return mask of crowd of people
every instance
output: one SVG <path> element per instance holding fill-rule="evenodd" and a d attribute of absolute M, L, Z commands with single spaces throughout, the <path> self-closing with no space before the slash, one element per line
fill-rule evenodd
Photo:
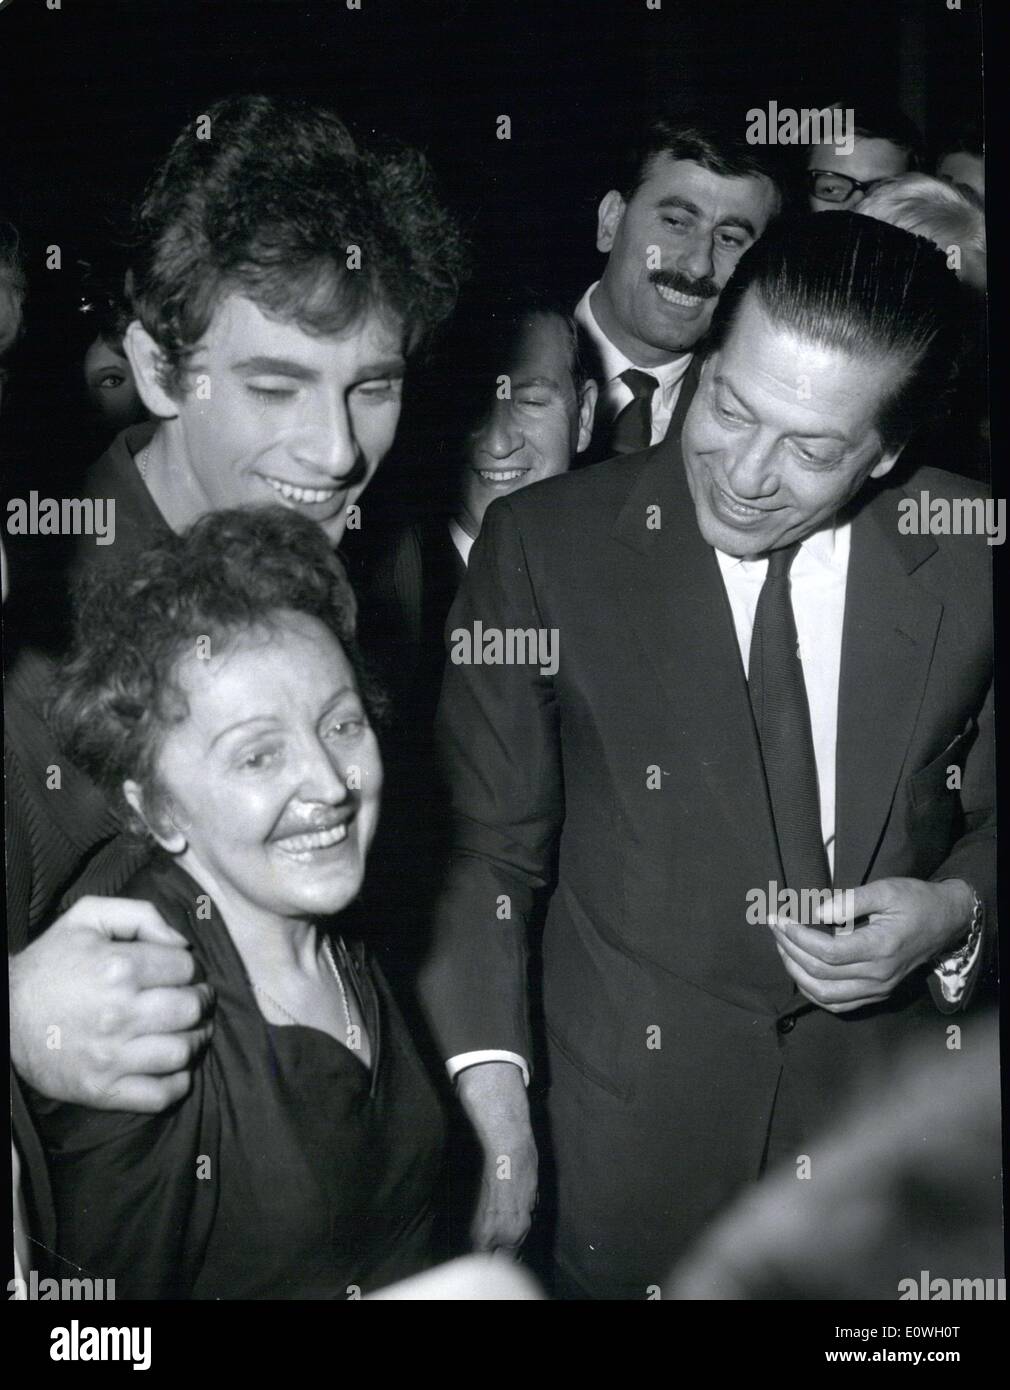
<path fill-rule="evenodd" d="M 83 265 L 65 397 L 100 444 L 68 492 L 113 518 L 110 535 L 5 537 L 5 758 L 17 1271 L 113 1280 L 120 1299 L 344 1299 L 393 1287 L 470 1250 L 522 1253 L 552 1297 L 577 1299 L 852 1296 L 842 1258 L 812 1275 L 825 1206 L 880 1163 L 867 1132 L 876 1088 L 895 1106 L 895 1059 L 912 1048 L 941 1094 L 992 1098 L 996 896 L 990 536 L 902 525 L 908 498 L 983 504 L 989 479 L 985 344 L 985 189 L 981 140 L 958 130 L 928 164 L 920 134 L 901 112 L 855 108 L 849 146 L 802 143 L 784 166 L 725 117 L 669 112 L 648 123 L 622 169 L 600 176 L 599 279 L 569 303 L 535 266 L 488 265 L 473 253 L 418 151 L 379 154 L 355 140 L 335 113 L 285 98 L 228 96 L 180 132 L 138 206 L 130 246 Z M 965 1184 L 942 1187 L 943 1222 L 923 1203 L 921 1257 L 937 1275 L 949 1256 L 996 1274 L 998 1141 L 985 1125 Z M 11 227 L 0 259 L 0 346 L 14 390 L 33 307 Z M 938 1112 L 923 1103 L 892 1134 L 896 1171 Z M 884 1239 L 874 1228 L 875 1287 L 904 1272 Z M 864 1117 L 836 1137 L 846 1160 L 831 1159 L 832 1123 L 858 1100 Z M 766 1231 L 793 1222 L 796 1239 L 766 1258 Z"/>

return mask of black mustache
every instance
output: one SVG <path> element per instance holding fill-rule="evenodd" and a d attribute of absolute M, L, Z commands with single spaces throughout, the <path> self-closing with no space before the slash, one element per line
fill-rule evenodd
<path fill-rule="evenodd" d="M 654 269 L 648 277 L 652 283 L 686 294 L 703 298 L 713 298 L 718 297 L 720 290 L 712 278 L 704 277 L 695 281 L 677 273 Z"/>

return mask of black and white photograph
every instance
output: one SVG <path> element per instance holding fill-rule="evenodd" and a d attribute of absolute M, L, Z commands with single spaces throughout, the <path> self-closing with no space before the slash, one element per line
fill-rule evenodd
<path fill-rule="evenodd" d="M 703 1328 L 744 1364 L 757 1318 L 794 1372 L 837 1363 L 982 1366 L 1005 1290 L 997 897 L 994 583 L 1006 537 L 1005 487 L 991 441 L 986 217 L 991 5 L 954 0 L 0 0 L 0 474 L 3 484 L 4 827 L 9 991 L 12 1196 L 7 1288 L 24 1365 L 178 1373 L 207 1303 L 248 1305 L 267 1338 L 315 1302 L 657 1302 L 720 1305 L 648 1315 L 663 1338 Z"/>

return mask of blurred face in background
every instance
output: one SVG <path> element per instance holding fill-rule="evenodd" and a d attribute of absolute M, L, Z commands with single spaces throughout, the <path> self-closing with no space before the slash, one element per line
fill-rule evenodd
<path fill-rule="evenodd" d="M 937 166 L 937 176 L 963 191 L 970 190 L 984 203 L 985 197 L 985 167 L 983 158 L 967 151 L 959 151 L 946 154 Z"/>
<path fill-rule="evenodd" d="M 507 495 L 544 478 L 566 471 L 577 453 L 585 449 L 590 441 L 597 388 L 591 380 L 578 392 L 573 375 L 573 349 L 571 331 L 563 318 L 553 313 L 535 313 L 519 327 L 501 375 L 507 376 L 507 397 L 495 397 L 480 424 L 465 442 L 462 473 L 460 523 L 470 536 L 477 536 L 488 506 L 497 497 Z M 498 394 L 504 394 L 505 386 L 498 385 Z"/>

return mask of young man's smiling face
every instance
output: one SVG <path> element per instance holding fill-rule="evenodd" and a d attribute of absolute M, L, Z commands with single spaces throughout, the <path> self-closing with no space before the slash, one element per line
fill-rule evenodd
<path fill-rule="evenodd" d="M 473 537 L 479 533 L 485 512 L 493 500 L 568 469 L 577 452 L 585 449 L 590 441 L 596 392 L 595 383 L 587 382 L 580 393 L 573 378 L 572 339 L 565 321 L 557 314 L 537 312 L 518 328 L 507 364 L 509 395 L 491 400 L 484 418 L 463 449 L 460 523 Z"/>
<path fill-rule="evenodd" d="M 372 312 L 338 336 L 313 336 L 294 322 L 270 318 L 249 298 L 233 293 L 222 300 L 189 363 L 186 391 L 177 398 L 163 396 L 154 408 L 167 421 L 169 486 L 178 489 L 193 514 L 245 505 L 282 504 L 317 521 L 335 545 L 344 534 L 348 507 L 357 501 L 393 442 L 400 412 L 404 361 L 404 334 L 397 320 Z"/>
<path fill-rule="evenodd" d="M 743 253 L 761 236 L 778 206 L 778 192 L 767 176 L 723 177 L 690 160 L 678 160 L 665 153 L 654 156 L 640 185 L 628 201 L 612 190 L 600 204 L 597 247 L 610 254 L 601 282 L 592 299 L 593 312 L 607 336 L 634 364 L 652 368 L 692 349 L 707 331 L 717 299 Z"/>
<path fill-rule="evenodd" d="M 700 386 L 685 419 L 681 445 L 699 527 L 707 543 L 727 554 L 747 558 L 791 544 L 821 528 L 857 493 L 869 477 L 883 477 L 893 466 L 901 450 L 885 450 L 876 426 L 881 407 L 901 383 L 907 369 L 903 362 L 858 359 L 844 352 L 815 346 L 771 322 L 752 294 L 744 299 L 722 347 L 705 361 Z"/>

